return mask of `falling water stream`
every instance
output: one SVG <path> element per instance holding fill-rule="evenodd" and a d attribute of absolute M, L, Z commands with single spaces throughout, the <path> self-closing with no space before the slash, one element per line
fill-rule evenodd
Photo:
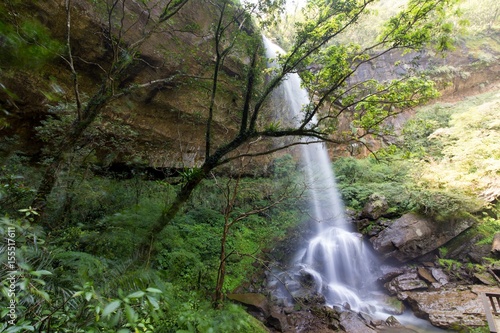
<path fill-rule="evenodd" d="M 381 293 L 377 289 L 373 280 L 376 276 L 370 271 L 377 266 L 377 259 L 364 244 L 361 235 L 355 233 L 345 215 L 345 208 L 338 192 L 328 153 L 323 143 L 318 142 L 301 145 L 302 162 L 304 166 L 310 211 L 310 221 L 314 229 L 312 238 L 299 250 L 293 262 L 294 267 L 280 275 L 279 281 L 270 282 L 277 284 L 286 284 L 286 289 L 277 297 L 285 300 L 292 294 L 299 295 L 304 286 L 304 277 L 307 277 L 307 285 L 317 293 L 323 295 L 328 306 L 337 306 L 355 311 L 376 314 L 382 312 L 383 306 L 376 301 L 376 295 Z M 279 116 L 297 125 L 303 118 L 302 108 L 310 103 L 308 93 L 301 86 L 301 80 L 297 73 L 289 74 L 281 85 L 278 98 L 285 104 L 281 107 L 286 113 Z M 283 50 L 264 37 L 267 59 L 275 59 Z M 427 322 L 414 318 L 420 327 L 427 326 L 420 332 L 441 332 L 431 328 Z M 277 66 L 272 61 L 269 66 Z M 409 321 L 402 317 L 406 325 Z"/>

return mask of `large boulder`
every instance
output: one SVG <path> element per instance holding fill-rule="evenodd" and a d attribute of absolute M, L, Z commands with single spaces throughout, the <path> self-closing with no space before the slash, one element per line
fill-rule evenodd
<path fill-rule="evenodd" d="M 428 318 L 433 325 L 441 328 L 474 327 L 484 326 L 486 322 L 485 311 L 480 297 L 481 293 L 488 292 L 498 292 L 498 288 L 477 285 L 473 285 L 468 287 L 462 286 L 455 288 L 451 288 L 432 291 L 421 292 L 415 291 L 407 291 L 401 292 L 398 296 L 406 300 L 414 312 L 416 316 L 423 318 Z"/>
<path fill-rule="evenodd" d="M 474 220 L 454 220 L 444 223 L 435 221 L 429 218 L 410 213 L 403 216 L 395 220 L 386 228 L 377 235 L 370 239 L 375 250 L 381 254 L 384 259 L 393 258 L 401 262 L 406 262 L 422 256 L 440 247 L 473 225 Z"/>

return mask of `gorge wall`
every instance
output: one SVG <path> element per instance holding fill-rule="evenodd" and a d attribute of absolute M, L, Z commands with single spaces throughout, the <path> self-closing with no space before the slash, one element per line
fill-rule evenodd
<path fill-rule="evenodd" d="M 86 142 L 95 142 L 99 163 L 106 165 L 115 163 L 132 162 L 154 167 L 176 168 L 197 166 L 204 156 L 204 139 L 210 89 L 210 78 L 213 73 L 214 59 L 213 42 L 213 25 L 217 18 L 217 12 L 208 0 L 188 3 L 165 29 L 151 37 L 141 48 L 141 60 L 124 81 L 142 83 L 177 75 L 172 81 L 150 89 L 141 90 L 115 101 L 105 110 L 93 133 L 87 135 Z M 71 73 L 63 54 L 38 69 L 7 67 L 0 74 L 0 82 L 4 88 L 0 91 L 0 105 L 3 110 L 0 132 L 0 153 L 4 158 L 17 151 L 37 162 L 44 144 L 37 135 L 37 127 L 49 116 L 58 118 L 70 114 L 74 98 Z M 420 55 L 419 67 L 436 78 L 444 99 L 454 99 L 488 89 L 499 80 L 500 67 L 498 60 L 499 52 L 498 32 L 485 37 L 484 43 L 472 49 L 463 42 L 445 58 L 429 54 Z M 104 35 L 107 29 L 102 10 L 84 0 L 73 1 L 71 43 L 82 96 L 89 97 L 98 87 L 111 60 L 112 53 Z M 250 59 L 244 48 L 224 61 L 221 74 L 223 78 L 216 101 L 218 108 L 223 111 L 215 115 L 214 140 L 220 142 L 235 134 L 237 122 L 233 121 L 241 107 L 244 88 L 243 71 Z M 21 14 L 46 26 L 52 38 L 64 45 L 66 37 L 66 13 L 63 1 L 49 0 L 22 5 L 18 9 Z M 408 70 L 403 66 L 394 66 L 394 62 L 403 58 L 410 60 L 416 56 L 391 53 L 361 67 L 352 81 L 374 78 L 383 80 L 390 79 Z M 130 44 L 139 38 L 138 32 L 148 23 L 139 7 L 130 2 L 125 8 L 126 16 L 125 25 L 127 33 L 123 35 L 123 42 Z M 336 145 L 328 147 L 332 156 L 366 156 L 369 152 L 366 147 L 354 143 L 350 145 Z M 391 120 L 391 125 L 397 129 L 412 115 L 412 109 Z M 380 147 L 385 141 L 372 138 L 367 144 L 372 150 Z M 263 172 L 269 167 L 268 161 L 261 159 L 253 164 Z M 349 114 L 339 121 L 339 130 L 349 129 Z M 257 33 L 249 22 L 244 30 L 255 37 Z M 259 142 L 269 146 L 270 142 Z"/>

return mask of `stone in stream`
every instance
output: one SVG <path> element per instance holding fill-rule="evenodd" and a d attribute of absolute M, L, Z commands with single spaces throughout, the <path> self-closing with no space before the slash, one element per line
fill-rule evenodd
<path fill-rule="evenodd" d="M 433 267 L 431 270 L 432 275 L 437 281 L 441 286 L 443 286 L 449 283 L 449 279 L 447 275 L 443 270 L 439 268 Z"/>
<path fill-rule="evenodd" d="M 418 275 L 427 282 L 432 284 L 437 283 L 437 281 L 434 277 L 431 272 L 429 272 L 426 268 L 422 267 L 419 267 L 417 270 Z"/>
<path fill-rule="evenodd" d="M 481 299 L 479 295 L 485 292 L 499 292 L 498 288 L 481 285 L 473 285 L 468 287 L 464 286 L 433 291 L 426 291 L 422 292 L 414 291 L 404 291 L 399 293 L 398 297 L 405 300 L 410 306 L 417 317 L 424 318 L 428 318 L 432 325 L 446 329 L 460 327 L 466 327 L 470 328 L 484 326 L 486 322 L 485 314 Z"/>
<path fill-rule="evenodd" d="M 388 282 L 395 278 L 396 277 L 405 273 L 405 268 L 403 267 L 398 267 L 386 265 L 381 265 L 379 270 L 381 275 L 379 276 L 378 280 L 382 282 Z"/>
<path fill-rule="evenodd" d="M 427 283 L 419 278 L 417 273 L 408 273 L 398 276 L 391 281 L 385 284 L 386 288 L 392 295 L 397 294 L 403 291 L 419 290 L 423 290 L 428 288 Z"/>
<path fill-rule="evenodd" d="M 350 311 L 346 311 L 341 313 L 340 318 L 340 326 L 345 332 L 350 333 L 377 333 L 377 331 L 373 328 L 368 327 L 363 319 L 356 313 Z"/>

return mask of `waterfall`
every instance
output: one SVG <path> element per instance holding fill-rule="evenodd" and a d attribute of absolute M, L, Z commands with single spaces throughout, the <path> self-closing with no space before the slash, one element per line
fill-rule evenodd
<path fill-rule="evenodd" d="M 357 312 L 365 312 L 381 319 L 387 318 L 390 314 L 385 312 L 384 302 L 378 296 L 382 293 L 375 285 L 374 280 L 377 275 L 372 272 L 378 265 L 378 259 L 364 246 L 362 236 L 355 233 L 347 219 L 344 206 L 338 191 L 329 156 L 324 144 L 319 142 L 306 144 L 309 139 L 304 138 L 304 145 L 301 145 L 301 152 L 307 186 L 310 221 L 313 234 L 296 254 L 291 267 L 285 271 L 273 271 L 268 278 L 269 288 L 273 291 L 273 295 L 278 302 L 282 302 L 284 306 L 293 306 L 295 299 L 320 295 L 325 298 L 326 304 Z M 301 87 L 301 81 L 298 74 L 291 73 L 285 78 L 273 99 L 272 106 L 278 119 L 297 125 L 303 118 L 302 108 L 310 103 L 307 91 Z M 410 313 L 406 313 L 397 317 L 400 322 L 410 327 L 416 332 L 444 332 Z M 271 60 L 270 66 L 278 66 L 274 60 L 283 50 L 264 37 L 267 58 Z"/>
<path fill-rule="evenodd" d="M 304 166 L 311 223 L 314 229 L 313 236 L 297 254 L 294 262 L 295 270 L 286 272 L 287 276 L 281 275 L 281 283 L 286 280 L 287 290 L 282 293 L 300 293 L 305 282 L 318 293 L 324 296 L 328 305 L 346 307 L 355 311 L 370 311 L 371 306 L 369 301 L 359 295 L 367 295 L 368 286 L 371 275 L 369 267 L 375 263 L 375 259 L 363 245 L 362 237 L 358 234 L 354 233 L 346 218 L 344 206 L 337 188 L 328 153 L 324 144 L 319 142 L 306 144 L 309 139 L 303 139 L 304 143 L 301 147 L 302 162 Z M 287 75 L 278 92 L 282 110 L 281 119 L 285 118 L 293 124 L 298 124 L 303 118 L 302 108 L 309 104 L 309 95 L 301 86 L 301 81 L 298 74 L 292 73 Z M 264 43 L 268 59 L 274 59 L 284 51 L 264 37 Z M 277 66 L 274 60 L 269 66 Z"/>

